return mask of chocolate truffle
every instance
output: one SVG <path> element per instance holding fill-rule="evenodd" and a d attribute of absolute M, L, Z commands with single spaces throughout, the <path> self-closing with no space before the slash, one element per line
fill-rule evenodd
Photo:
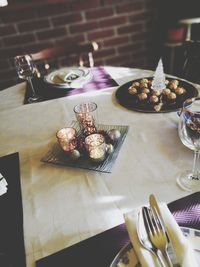
<path fill-rule="evenodd" d="M 170 101 L 175 101 L 176 99 L 176 94 L 172 92 L 168 94 L 167 97 Z"/>
<path fill-rule="evenodd" d="M 159 98 L 155 95 L 152 95 L 150 98 L 150 102 L 154 104 L 159 102 Z"/>
<path fill-rule="evenodd" d="M 152 90 L 152 95 L 160 96 L 160 92 L 157 90 Z"/>
<path fill-rule="evenodd" d="M 167 96 L 170 92 L 171 94 L 171 90 L 167 88 L 166 88 L 162 90 L 163 95 Z"/>
<path fill-rule="evenodd" d="M 178 95 L 182 95 L 187 91 L 182 87 L 178 87 L 175 89 L 175 93 Z"/>
<path fill-rule="evenodd" d="M 138 95 L 139 100 L 141 101 L 146 100 L 148 96 L 147 95 L 146 93 L 142 93 Z"/>
<path fill-rule="evenodd" d="M 140 83 L 138 82 L 133 82 L 132 85 L 134 87 L 139 87 L 140 85 Z"/>
<path fill-rule="evenodd" d="M 134 87 L 130 86 L 128 89 L 129 93 L 133 95 L 137 94 L 137 89 Z"/>

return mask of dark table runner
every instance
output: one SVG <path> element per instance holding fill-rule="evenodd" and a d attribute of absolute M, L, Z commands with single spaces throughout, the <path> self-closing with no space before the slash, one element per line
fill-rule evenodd
<path fill-rule="evenodd" d="M 125 223 L 115 227 L 104 232 L 87 239 L 76 244 L 44 258 L 37 261 L 36 263 L 37 267 L 66 267 L 70 266 L 75 267 L 109 267 L 112 261 L 116 255 L 123 246 L 129 242 L 129 237 L 126 228 Z M 198 192 L 173 202 L 168 205 L 170 210 L 181 227 L 182 226 L 199 229 L 200 231 L 200 192 Z"/>
<path fill-rule="evenodd" d="M 25 253 L 23 233 L 23 215 L 21 193 L 20 178 L 19 161 L 19 157 L 18 153 L 14 153 L 0 158 L 0 172 L 6 180 L 8 184 L 8 190 L 5 194 L 0 196 L 0 267 L 26 267 Z"/>
<path fill-rule="evenodd" d="M 96 91 L 103 89 L 111 87 L 116 86 L 118 85 L 116 81 L 106 72 L 105 68 L 100 66 L 101 67 L 95 67 L 91 68 L 92 75 L 92 79 L 85 84 L 80 88 L 71 88 L 63 89 L 51 86 L 44 82 L 42 78 L 40 79 L 32 79 L 34 88 L 37 93 L 37 94 L 41 96 L 41 101 L 44 101 L 58 98 L 68 96 L 79 94 L 91 91 L 98 90 Z M 25 94 L 24 103 L 24 104 L 28 104 L 28 99 L 31 95 L 31 91 L 29 87 L 28 86 Z"/>

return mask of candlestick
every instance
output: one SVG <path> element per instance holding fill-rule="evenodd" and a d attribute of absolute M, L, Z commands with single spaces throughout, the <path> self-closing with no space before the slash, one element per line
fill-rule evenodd
<path fill-rule="evenodd" d="M 105 159 L 106 149 L 106 145 L 104 136 L 100 134 L 91 134 L 85 138 L 85 145 L 88 152 L 90 158 L 94 161 L 101 161 Z"/>
<path fill-rule="evenodd" d="M 92 102 L 87 102 L 89 103 L 83 103 L 75 106 L 74 109 L 75 114 L 81 130 L 84 136 L 88 136 L 89 135 L 97 132 L 97 126 L 96 128 L 97 120 L 97 104 Z"/>
<path fill-rule="evenodd" d="M 70 127 L 66 127 L 59 130 L 56 134 L 57 139 L 59 144 L 64 151 L 69 152 L 73 150 L 77 147 L 77 142 L 76 131 L 75 129 Z"/>

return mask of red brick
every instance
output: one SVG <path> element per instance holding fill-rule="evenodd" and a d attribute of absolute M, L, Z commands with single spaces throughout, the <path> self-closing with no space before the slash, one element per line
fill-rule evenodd
<path fill-rule="evenodd" d="M 105 47 L 112 46 L 118 46 L 119 44 L 123 44 L 129 42 L 129 38 L 128 36 L 125 36 L 121 37 L 115 37 L 108 40 L 106 40 L 104 41 L 104 45 Z"/>
<path fill-rule="evenodd" d="M 119 55 L 121 56 L 115 56 L 111 58 L 105 60 L 106 64 L 111 65 L 115 65 L 113 66 L 118 65 L 119 67 L 120 63 L 121 62 L 128 61 L 130 59 L 130 55 L 124 55 L 126 56 L 122 55 L 124 56 Z"/>
<path fill-rule="evenodd" d="M 102 58 L 110 56 L 117 54 L 116 53 L 114 48 L 109 48 L 111 49 L 102 49 L 95 52 L 95 57 L 98 58 Z"/>
<path fill-rule="evenodd" d="M 51 16 L 60 15 L 64 13 L 69 13 L 70 11 L 69 7 L 69 3 L 58 3 L 55 5 L 45 5 L 45 8 L 44 6 L 40 7 L 36 10 L 38 18 L 39 17 L 43 17 L 43 18 L 47 16 Z"/>
<path fill-rule="evenodd" d="M 37 32 L 36 35 L 39 40 L 51 39 L 51 38 L 55 39 L 57 37 L 61 37 L 66 36 L 66 29 L 64 28 L 56 28 L 52 29 L 44 31 Z"/>
<path fill-rule="evenodd" d="M 1 21 L 5 23 L 18 22 L 25 20 L 31 20 L 36 18 L 36 14 L 34 10 L 30 9 L 28 10 L 26 10 L 26 12 L 19 11 L 15 11 L 4 14 L 1 14 Z"/>
<path fill-rule="evenodd" d="M 22 54 L 23 53 L 23 49 L 20 45 L 20 47 L 14 47 L 4 48 L 0 49 L 0 55 L 1 59 L 5 59 L 12 58 L 18 54 Z"/>
<path fill-rule="evenodd" d="M 77 33 L 89 31 L 94 29 L 98 28 L 98 24 L 95 20 L 94 22 L 90 22 L 79 24 L 69 26 L 71 34 L 72 33 Z"/>
<path fill-rule="evenodd" d="M 142 31 L 144 27 L 144 25 L 137 23 L 139 24 L 134 24 L 121 27 L 117 29 L 117 33 L 120 34 L 125 34 L 135 32 Z"/>
<path fill-rule="evenodd" d="M 109 27 L 119 25 L 126 23 L 127 19 L 126 16 L 121 16 L 119 17 L 115 17 L 107 19 L 103 19 L 105 20 L 99 22 L 99 26 L 102 27 Z"/>
<path fill-rule="evenodd" d="M 53 46 L 53 42 L 47 41 L 49 42 L 37 43 L 27 45 L 26 44 L 23 48 L 24 53 L 34 53 L 39 51 L 43 49 L 48 47 L 52 47 Z"/>
<path fill-rule="evenodd" d="M 67 14 L 57 17 L 55 17 L 51 19 L 54 26 L 64 25 L 75 22 L 79 22 L 82 21 L 82 17 L 81 13 L 73 13 L 75 14 L 71 14 L 67 15 Z"/>
<path fill-rule="evenodd" d="M 49 21 L 46 19 L 42 19 L 40 20 L 30 21 L 21 23 L 20 22 L 17 26 L 20 32 L 25 32 L 38 30 L 50 27 Z"/>
<path fill-rule="evenodd" d="M 107 37 L 111 37 L 115 35 L 113 34 L 115 34 L 113 29 L 103 30 L 100 29 L 100 30 L 94 32 L 88 33 L 88 40 L 95 40 L 102 39 Z"/>
<path fill-rule="evenodd" d="M 101 6 L 101 0 L 81 0 L 83 1 L 78 1 L 72 2 L 71 7 L 72 10 L 87 10 L 92 8 L 96 8 Z"/>
<path fill-rule="evenodd" d="M 78 34 L 80 35 L 70 36 L 66 36 L 68 37 L 61 39 L 63 40 L 58 39 L 60 40 L 56 40 L 56 44 L 59 44 L 57 45 L 62 44 L 60 45 L 67 43 L 65 44 L 79 43 L 83 43 L 85 41 L 84 34 Z"/>
<path fill-rule="evenodd" d="M 100 66 L 105 65 L 104 60 L 102 59 L 96 59 L 94 54 L 94 65 L 96 66 Z"/>
<path fill-rule="evenodd" d="M 152 12 L 142 11 L 144 12 L 141 12 L 135 13 L 130 16 L 129 17 L 130 22 L 135 22 L 133 23 L 140 21 L 138 20 L 142 20 L 153 19 L 153 15 Z"/>
<path fill-rule="evenodd" d="M 0 29 L 0 36 L 4 36 L 12 34 L 15 34 L 16 32 L 14 25 L 4 25 L 6 26 L 1 26 Z"/>
<path fill-rule="evenodd" d="M 102 8 L 100 9 L 94 10 L 86 12 L 86 19 L 90 20 L 91 19 L 95 19 L 102 18 L 110 16 L 114 15 L 113 14 L 113 9 L 111 8 Z"/>
<path fill-rule="evenodd" d="M 34 35 L 32 34 L 22 34 L 24 35 L 19 35 L 7 37 L 4 40 L 4 42 L 6 46 L 19 45 L 26 43 L 30 43 L 35 41 Z"/>
<path fill-rule="evenodd" d="M 143 2 L 139 1 L 138 2 L 130 3 L 121 4 L 116 7 L 117 14 L 118 13 L 127 13 L 132 12 L 136 10 L 139 10 L 143 9 Z"/>
<path fill-rule="evenodd" d="M 139 43 L 137 43 L 133 44 L 135 43 L 130 44 L 126 45 L 128 44 L 118 47 L 117 50 L 119 53 L 129 53 L 131 50 L 131 52 L 133 51 L 137 51 L 143 49 L 143 46 L 141 42 Z"/>
<path fill-rule="evenodd" d="M 117 3 L 121 2 L 121 0 L 102 0 L 104 6 L 105 4 L 105 6 L 108 5 L 113 5 Z M 125 1 L 127 0 L 122 0 Z M 130 1 L 131 0 L 129 0 L 129 1 Z"/>

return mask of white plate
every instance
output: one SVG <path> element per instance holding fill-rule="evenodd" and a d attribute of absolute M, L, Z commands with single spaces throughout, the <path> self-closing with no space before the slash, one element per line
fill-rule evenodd
<path fill-rule="evenodd" d="M 54 86 L 54 87 L 63 89 L 70 88 L 78 88 L 82 86 L 86 83 L 92 78 L 92 74 L 90 70 L 88 68 L 82 67 L 66 67 L 53 71 L 44 77 L 44 81 L 48 84 Z"/>
<path fill-rule="evenodd" d="M 110 267 L 141 267 L 141 266 L 138 262 L 137 258 L 131 243 L 130 243 L 126 245 L 119 251 L 119 252 L 114 259 L 111 264 Z M 184 235 L 189 239 L 193 246 L 195 250 L 196 257 L 199 264 L 200 266 L 200 232 L 199 230 L 183 227 L 181 227 L 181 231 L 182 230 Z"/>

